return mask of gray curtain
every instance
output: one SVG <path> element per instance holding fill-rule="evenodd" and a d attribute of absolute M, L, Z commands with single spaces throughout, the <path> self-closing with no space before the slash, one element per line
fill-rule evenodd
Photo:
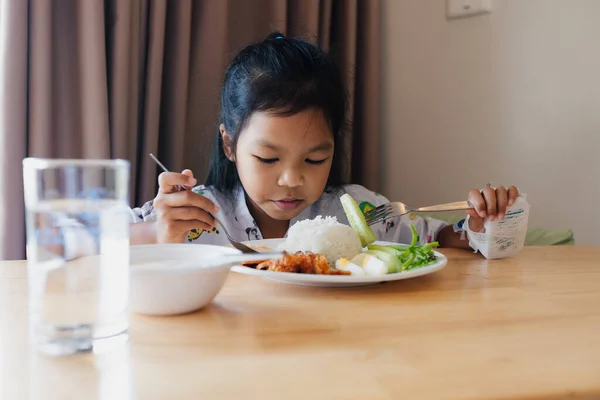
<path fill-rule="evenodd" d="M 2 85 L 0 89 L 0 183 L 1 187 L 0 218 L 0 259 L 24 259 L 24 218 L 21 161 L 26 156 L 65 158 L 126 158 L 132 163 L 131 202 L 136 205 L 154 197 L 158 170 L 147 154 L 153 152 L 172 170 L 191 168 L 199 178 L 206 174 L 207 159 L 218 122 L 220 85 L 225 67 L 233 54 L 248 43 L 260 40 L 273 30 L 279 30 L 290 36 L 300 36 L 319 44 L 336 55 L 351 95 L 352 130 L 349 140 L 353 157 L 352 180 L 376 191 L 379 187 L 379 120 L 380 0 L 179 0 L 175 1 L 159 0 L 3 0 L 0 15 L 0 37 L 4 58 L 0 60 Z"/>

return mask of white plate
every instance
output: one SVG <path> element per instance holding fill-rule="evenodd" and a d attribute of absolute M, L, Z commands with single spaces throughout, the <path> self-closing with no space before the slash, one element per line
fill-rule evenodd
<path fill-rule="evenodd" d="M 433 273 L 442 269 L 447 265 L 447 258 L 439 252 L 435 252 L 438 259 L 437 262 L 428 266 L 402 272 L 380 276 L 319 275 L 291 273 L 258 270 L 253 268 L 242 266 L 235 266 L 230 270 L 240 273 L 290 284 L 310 286 L 332 287 L 337 286 L 359 286 L 375 284 L 382 282 L 393 281 L 408 279 Z M 258 246 L 266 246 L 274 250 L 284 239 L 267 239 L 244 243 L 255 248 Z M 395 243 L 377 241 L 376 244 L 385 245 L 394 245 Z"/>

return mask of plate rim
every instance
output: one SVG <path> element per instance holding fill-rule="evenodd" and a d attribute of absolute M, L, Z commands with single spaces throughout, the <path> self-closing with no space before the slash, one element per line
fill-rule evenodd
<path fill-rule="evenodd" d="M 438 271 L 446 267 L 448 260 L 446 256 L 438 251 L 433 250 L 439 261 L 431 265 L 402 272 L 398 272 L 381 276 L 324 275 L 310 274 L 295 274 L 284 272 L 257 270 L 246 266 L 236 265 L 231 268 L 233 272 L 265 279 L 289 282 L 302 282 L 321 283 L 325 284 L 330 283 L 346 283 L 350 285 L 365 283 L 376 283 L 408 279 L 433 273 Z M 263 239 L 259 240 L 247 241 L 243 244 L 257 244 L 257 242 L 278 241 L 282 241 L 285 239 Z M 408 245 L 387 241 L 376 241 L 375 244 L 388 245 Z"/>

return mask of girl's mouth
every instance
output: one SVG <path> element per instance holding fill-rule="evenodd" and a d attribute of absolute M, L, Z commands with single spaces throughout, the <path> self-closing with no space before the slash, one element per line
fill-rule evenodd
<path fill-rule="evenodd" d="M 293 210 L 297 208 L 301 205 L 302 201 L 302 200 L 298 199 L 294 199 L 286 198 L 287 199 L 276 200 L 272 202 L 276 205 L 276 206 L 282 210 L 288 211 Z"/>

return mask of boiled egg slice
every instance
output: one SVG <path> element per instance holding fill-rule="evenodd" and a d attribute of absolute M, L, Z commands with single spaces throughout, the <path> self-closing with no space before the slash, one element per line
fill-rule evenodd
<path fill-rule="evenodd" d="M 358 265 L 345 258 L 341 258 L 336 261 L 336 269 L 343 271 L 351 272 L 349 273 L 352 275 L 363 276 L 367 273 Z"/>
<path fill-rule="evenodd" d="M 353 258 L 349 263 L 360 266 L 363 270 L 366 275 L 371 276 L 382 276 L 388 274 L 388 266 L 384 262 L 380 260 L 376 257 L 365 253 L 361 253 Z"/>

